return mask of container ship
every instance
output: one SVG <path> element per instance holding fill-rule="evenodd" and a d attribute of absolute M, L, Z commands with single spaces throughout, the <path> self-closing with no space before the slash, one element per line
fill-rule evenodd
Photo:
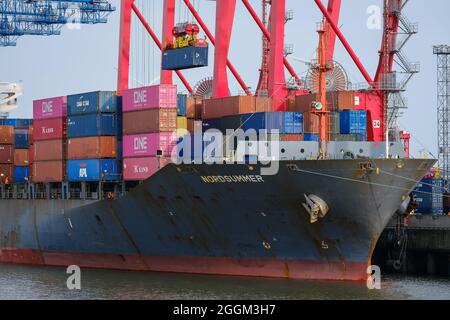
<path fill-rule="evenodd" d="M 122 1 L 119 82 L 117 91 L 99 91 L 35 100 L 33 104 L 33 119 L 3 119 L 0 128 L 0 262 L 46 266 L 77 266 L 91 268 L 303 279 L 366 280 L 373 252 L 380 234 L 395 213 L 406 214 L 411 210 L 410 195 L 417 183 L 434 164 L 434 160 L 409 158 L 407 142 L 388 138 L 385 115 L 388 91 L 377 87 L 381 82 L 373 80 L 365 90 L 331 89 L 327 85 L 336 83 L 333 74 L 343 74 L 338 64 L 330 65 L 331 42 L 336 39 L 336 18 L 324 12 L 325 19 L 318 29 L 319 37 L 318 59 L 311 68 L 310 88 L 288 88 L 277 70 L 289 65 L 280 53 L 285 19 L 284 1 L 272 1 L 270 30 L 260 25 L 266 37 L 260 83 L 256 95 L 247 94 L 240 96 L 230 96 L 226 77 L 227 54 L 233 5 L 217 0 L 217 8 L 224 15 L 216 32 L 216 58 L 210 96 L 195 94 L 178 94 L 170 79 L 173 71 L 207 66 L 209 44 L 198 36 L 197 24 L 165 25 L 161 85 L 128 89 L 127 50 L 130 41 L 127 14 L 133 11 L 142 22 L 143 16 L 132 1 Z M 384 47 L 380 65 L 391 59 L 392 50 Z M 166 1 L 165 16 L 170 22 L 171 2 Z M 380 69 L 380 75 L 385 76 L 393 70 Z M 207 30 L 199 16 L 194 14 L 203 29 Z M 270 156 L 262 157 L 261 149 L 267 150 Z M 197 12 L 186 0 L 190 12 Z M 235 136 L 242 130 L 244 137 Z"/>

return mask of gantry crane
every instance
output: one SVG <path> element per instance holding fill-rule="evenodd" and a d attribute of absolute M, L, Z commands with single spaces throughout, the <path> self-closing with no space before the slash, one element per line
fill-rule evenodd
<path fill-rule="evenodd" d="M 2 0 L 0 3 L 0 46 L 15 46 L 18 38 L 24 35 L 59 35 L 62 26 L 69 23 L 86 24 L 106 23 L 108 15 L 116 9 L 106 0 Z"/>
<path fill-rule="evenodd" d="M 9 112 L 17 108 L 17 100 L 22 94 L 22 85 L 20 82 L 6 83 L 0 83 L 0 118 L 6 118 Z"/>

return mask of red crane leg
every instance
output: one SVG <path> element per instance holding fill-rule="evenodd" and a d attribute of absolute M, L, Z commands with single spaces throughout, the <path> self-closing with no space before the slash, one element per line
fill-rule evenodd
<path fill-rule="evenodd" d="M 370 86 L 374 87 L 376 90 L 376 87 L 372 79 L 354 51 L 353 50 L 348 42 L 345 37 L 340 30 L 329 13 L 320 0 L 314 0 L 332 28 L 336 34 L 349 54 L 359 70 Z"/>
<path fill-rule="evenodd" d="M 336 41 L 336 33 L 331 29 L 332 30 L 328 30 L 327 40 L 326 49 L 327 47 L 326 60 L 331 62 L 334 58 L 334 54 Z M 340 14 L 341 4 L 341 0 L 329 0 L 328 4 L 328 8 L 327 10 L 335 24 L 338 25 Z"/>
<path fill-rule="evenodd" d="M 214 46 L 216 45 L 216 41 L 214 37 L 198 13 L 192 5 L 189 0 L 183 0 L 186 5 L 192 14 L 200 25 L 211 42 Z M 229 69 L 234 76 L 243 90 L 245 91 L 247 95 L 252 95 L 248 87 L 240 76 L 236 69 L 234 67 L 228 59 L 227 61 L 227 65 Z"/>
<path fill-rule="evenodd" d="M 243 3 L 258 26 L 270 43 L 270 34 L 262 22 L 257 13 L 256 13 L 251 5 L 248 0 L 242 0 Z M 302 82 L 291 65 L 288 60 L 284 57 L 283 58 L 283 62 L 286 68 L 291 75 L 296 79 L 298 83 Z"/>
<path fill-rule="evenodd" d="M 269 69 L 269 75 L 268 86 L 269 96 L 273 98 L 273 111 L 286 111 L 287 109 L 286 97 L 288 92 L 286 86 L 286 81 L 284 71 L 284 65 L 283 61 L 284 55 L 284 42 L 285 20 L 285 0 L 272 1 L 270 16 L 270 46 Z"/>
<path fill-rule="evenodd" d="M 173 38 L 172 31 L 175 21 L 175 0 L 164 0 L 163 15 L 162 39 L 162 46 L 164 50 L 169 44 L 173 44 Z M 173 75 L 172 71 L 168 70 L 161 70 L 160 83 L 163 84 L 173 84 L 172 74 Z"/>
<path fill-rule="evenodd" d="M 219 98 L 229 96 L 229 88 L 227 72 L 227 64 L 234 18 L 236 4 L 236 0 L 216 0 L 216 19 L 215 36 L 216 42 L 214 56 L 214 65 L 213 88 L 213 98 Z"/>
<path fill-rule="evenodd" d="M 149 25 L 139 10 L 133 2 L 132 7 L 132 9 L 144 27 L 147 31 L 158 47 L 162 50 L 162 45 L 158 38 Z M 185 78 L 179 70 L 175 71 L 177 75 L 190 94 L 192 94 L 193 90 Z"/>
<path fill-rule="evenodd" d="M 386 31 L 391 33 L 390 43 L 393 44 L 396 42 L 396 35 L 394 35 L 398 32 L 399 26 L 399 19 L 396 15 L 391 13 L 389 17 L 389 24 L 386 29 L 385 25 L 384 30 L 381 47 L 379 61 L 374 81 L 379 84 L 382 74 L 384 73 L 385 65 L 385 60 L 386 56 L 385 54 L 386 50 L 389 51 L 389 60 L 388 62 L 389 68 L 388 72 L 392 72 L 394 60 L 395 53 L 394 48 L 385 48 L 385 41 Z M 395 6 L 400 8 L 402 4 L 402 0 L 391 0 L 392 2 L 396 2 L 391 4 L 391 8 Z"/>
<path fill-rule="evenodd" d="M 121 3 L 120 24 L 119 45 L 118 68 L 117 93 L 120 97 L 124 90 L 128 89 L 129 81 L 129 70 L 130 48 L 131 22 L 131 10 L 134 0 L 122 0 Z"/>

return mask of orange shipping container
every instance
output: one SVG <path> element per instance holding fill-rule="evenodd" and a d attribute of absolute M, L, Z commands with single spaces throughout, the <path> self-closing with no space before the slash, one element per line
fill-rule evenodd
<path fill-rule="evenodd" d="M 61 182 L 65 180 L 65 172 L 66 167 L 64 161 L 41 161 L 37 162 L 34 162 L 32 171 L 33 175 L 33 182 L 39 183 L 54 182 Z"/>
<path fill-rule="evenodd" d="M 272 105 L 273 99 L 268 97 L 255 97 L 255 112 L 272 112 Z"/>
<path fill-rule="evenodd" d="M 357 102 L 359 105 L 359 99 L 355 99 L 355 92 L 353 91 L 337 91 L 333 92 L 328 92 L 327 95 L 327 102 L 329 106 L 330 110 L 335 110 L 333 111 L 340 110 L 354 110 Z"/>
<path fill-rule="evenodd" d="M 320 120 L 318 115 L 311 112 L 304 112 L 303 115 L 303 133 L 315 134 L 320 132 Z"/>
<path fill-rule="evenodd" d="M 311 111 L 312 107 L 312 103 L 317 100 L 317 95 L 315 94 L 308 94 L 304 95 L 300 95 L 296 96 L 295 101 L 295 105 L 293 111 L 301 112 L 306 113 Z"/>
<path fill-rule="evenodd" d="M 76 138 L 68 139 L 68 159 L 86 159 L 109 158 L 117 158 L 117 138 L 114 136 L 98 136 L 96 137 L 88 137 Z"/>
<path fill-rule="evenodd" d="M 202 101 L 199 99 L 191 98 L 187 98 L 186 103 L 186 117 L 189 118 L 193 119 L 197 119 L 201 117 L 201 111 Z"/>
<path fill-rule="evenodd" d="M 233 97 L 228 97 L 216 99 L 211 99 L 203 100 L 202 113 L 202 119 L 213 119 L 220 118 L 226 116 L 232 115 L 252 113 L 256 112 L 256 101 L 255 97 L 249 96 L 231 96 Z"/>
<path fill-rule="evenodd" d="M 146 133 L 167 132 L 175 131 L 177 127 L 177 109 L 166 109 L 153 109 L 141 111 L 127 112 L 123 113 L 123 134 L 126 135 Z"/>
<path fill-rule="evenodd" d="M 12 145 L 0 145 L 0 163 L 9 164 L 13 163 L 14 159 L 14 149 Z"/>
<path fill-rule="evenodd" d="M 34 152 L 34 145 L 32 145 L 34 144 L 30 145 L 29 150 L 29 160 L 30 166 L 33 162 Z M 31 177 L 31 174 L 30 175 Z"/>
<path fill-rule="evenodd" d="M 361 95 L 354 91 L 337 91 L 335 92 L 327 92 L 327 106 L 329 111 L 353 110 L 364 103 L 362 100 Z M 293 111 L 306 112 L 311 110 L 312 102 L 317 101 L 317 94 L 307 94 L 305 95 L 300 95 L 296 96 L 295 106 Z"/>
<path fill-rule="evenodd" d="M 0 164 L 0 183 L 5 184 L 12 183 L 13 181 L 13 165 L 11 164 Z"/>
<path fill-rule="evenodd" d="M 283 141 L 303 141 L 303 135 L 301 134 L 282 134 L 284 135 L 280 135 L 280 140 Z"/>
<path fill-rule="evenodd" d="M 12 126 L 0 126 L 0 144 L 14 144 L 14 127 Z"/>
<path fill-rule="evenodd" d="M 47 140 L 43 141 L 36 141 L 34 145 L 34 150 L 33 161 L 52 161 L 61 160 L 65 159 L 65 142 L 62 140 Z"/>
<path fill-rule="evenodd" d="M 14 165 L 17 166 L 28 166 L 29 164 L 29 150 L 27 149 L 15 149 L 14 154 Z"/>

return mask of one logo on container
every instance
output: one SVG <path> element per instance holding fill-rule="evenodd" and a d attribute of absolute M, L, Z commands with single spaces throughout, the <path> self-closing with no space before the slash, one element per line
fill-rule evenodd
<path fill-rule="evenodd" d="M 147 151 L 148 147 L 148 138 L 146 137 L 135 137 L 133 143 L 133 148 L 135 152 L 143 152 Z"/>
<path fill-rule="evenodd" d="M 43 102 L 42 105 L 41 109 L 43 114 L 49 113 L 53 113 L 53 102 L 51 101 L 47 101 L 49 102 Z"/>
<path fill-rule="evenodd" d="M 133 103 L 137 105 L 138 104 L 143 104 L 147 103 L 147 91 L 145 90 L 138 90 L 133 93 Z"/>

